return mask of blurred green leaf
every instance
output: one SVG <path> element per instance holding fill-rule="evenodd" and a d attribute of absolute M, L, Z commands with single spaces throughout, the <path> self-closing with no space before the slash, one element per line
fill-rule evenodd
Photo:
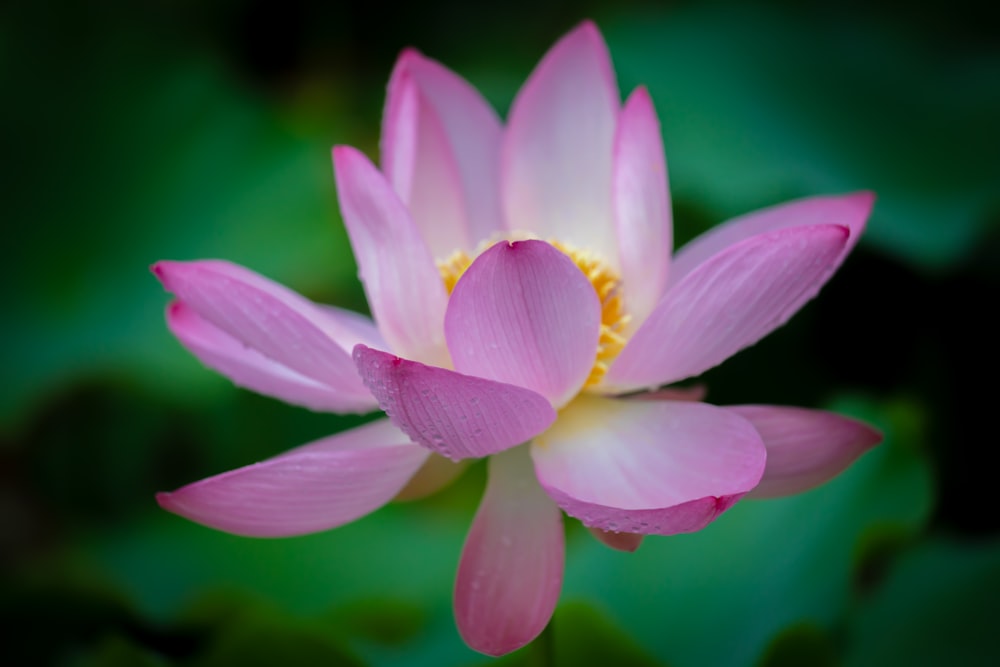
<path fill-rule="evenodd" d="M 350 649 L 372 664 L 453 665 L 471 662 L 475 655 L 459 638 L 452 616 L 451 593 L 459 555 L 474 508 L 472 497 L 481 492 L 482 478 L 478 473 L 466 475 L 433 500 L 391 505 L 364 519 L 335 530 L 299 538 L 276 540 L 249 539 L 220 533 L 162 512 L 133 521 L 130 530 L 105 535 L 66 555 L 68 562 L 84 562 L 98 576 L 110 576 L 133 598 L 142 612 L 158 623 L 170 623 L 180 615 L 189 622 L 233 614 L 240 600 L 248 596 L 305 618 L 323 617 L 325 625 L 342 628 L 350 638 Z M 206 603 L 205 592 L 214 592 Z M 388 629 L 386 623 L 401 624 Z"/>
<path fill-rule="evenodd" d="M 162 319 L 166 296 L 147 269 L 156 260 L 218 257 L 240 262 L 311 295 L 358 308 L 364 306 L 345 232 L 338 222 L 328 149 L 333 136 L 348 142 L 349 122 L 328 117 L 328 135 L 303 133 L 291 114 L 239 84 L 214 54 L 181 44 L 151 26 L 152 18 L 125 11 L 104 13 L 66 6 L 67 15 L 53 25 L 43 6 L 21 2 L 9 17 L 19 66 L 0 62 L 0 73 L 8 86 L 24 92 L 0 109 L 0 127 L 23 129 L 6 137 L 4 182 L 11 186 L 4 202 L 17 249 L 0 267 L 5 293 L 5 342 L 0 353 L 6 380 L 0 388 L 0 428 L 13 424 L 16 417 L 67 378 L 111 373 L 190 401 L 221 385 L 170 338 Z M 92 34 L 101 34 L 100 49 L 88 43 Z"/>
<path fill-rule="evenodd" d="M 607 616 L 595 607 L 581 601 L 570 601 L 559 604 L 553 619 L 553 654 L 557 667 L 573 667 L 579 665 L 614 665 L 618 667 L 655 667 L 663 664 L 652 657 L 627 633 L 613 623 Z"/>
<path fill-rule="evenodd" d="M 159 667 L 171 664 L 164 657 L 135 644 L 124 637 L 113 635 L 104 639 L 91 651 L 67 662 L 72 667 Z"/>
<path fill-rule="evenodd" d="M 793 625 L 779 633 L 771 642 L 761 660 L 757 663 L 757 667 L 798 667 L 806 664 L 812 667 L 836 667 L 838 664 L 834 642 L 827 632 L 817 626 L 807 623 Z"/>
<path fill-rule="evenodd" d="M 559 603 L 551 622 L 532 643 L 512 653 L 496 659 L 483 660 L 476 664 L 486 665 L 495 664 L 499 667 L 575 667 L 581 665 L 614 665 L 618 667 L 653 667 L 662 666 L 596 607 L 579 600 Z"/>
<path fill-rule="evenodd" d="M 414 640 L 425 627 L 427 618 L 424 608 L 416 601 L 391 598 L 376 598 L 372 597 L 350 603 L 337 609 L 330 620 L 348 635 L 382 645 L 399 646 Z"/>
<path fill-rule="evenodd" d="M 288 667 L 322 665 L 354 667 L 365 664 L 347 649 L 332 628 L 318 622 L 287 616 L 262 605 L 255 605 L 243 609 L 220 628 L 204 652 L 191 662 L 192 667 L 210 667 L 214 665 L 240 665 L 245 667 L 284 665 Z"/>
<path fill-rule="evenodd" d="M 995 665 L 998 657 L 997 620 L 1000 616 L 1000 541 L 980 542 L 962 542 L 939 537 L 919 545 L 901 558 L 882 586 L 860 604 L 848 627 L 848 651 L 844 664 L 850 667 L 869 665 L 940 665 L 953 664 L 971 667 Z"/>
<path fill-rule="evenodd" d="M 604 26 L 623 88 L 646 83 L 660 112 L 674 197 L 707 210 L 712 223 L 793 197 L 868 189 L 878 194 L 875 212 L 863 241 L 926 269 L 952 268 L 961 263 L 996 222 L 1000 204 L 996 183 L 1000 181 L 1000 131 L 995 119 L 1000 116 L 1000 59 L 995 52 L 957 49 L 920 39 L 896 21 L 857 11 L 825 11 L 812 5 L 799 7 L 709 3 L 658 12 L 626 13 Z M 703 230 L 681 217 L 678 237 L 682 241 Z"/>

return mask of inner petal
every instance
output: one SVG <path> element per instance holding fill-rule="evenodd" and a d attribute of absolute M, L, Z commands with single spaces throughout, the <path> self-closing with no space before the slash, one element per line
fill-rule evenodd
<path fill-rule="evenodd" d="M 600 383 L 611 363 L 621 351 L 627 341 L 626 332 L 630 317 L 626 310 L 621 278 L 605 259 L 594 253 L 554 239 L 548 239 L 548 243 L 571 259 L 584 275 L 593 287 L 601 306 L 601 318 L 600 335 L 594 364 L 584 385 L 584 389 L 595 386 Z M 495 238 L 482 242 L 471 255 L 463 250 L 457 250 L 445 259 L 438 261 L 437 266 L 449 297 L 472 262 L 484 251 L 499 241 L 531 239 L 533 235 L 526 233 L 516 233 L 504 238 Z"/>

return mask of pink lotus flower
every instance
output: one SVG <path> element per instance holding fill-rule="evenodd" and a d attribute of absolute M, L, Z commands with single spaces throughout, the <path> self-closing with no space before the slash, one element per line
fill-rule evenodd
<path fill-rule="evenodd" d="M 448 69 L 412 50 L 402 53 L 392 74 L 384 118 L 381 171 L 353 147 L 337 146 L 332 153 L 341 207 L 374 319 L 316 304 L 242 267 L 220 261 L 160 262 L 152 270 L 176 298 L 166 313 L 171 330 L 201 361 L 246 388 L 315 410 L 341 412 L 384 410 L 389 417 L 157 497 L 164 508 L 205 525 L 246 536 L 279 537 L 326 530 L 366 515 L 387 502 L 443 464 L 433 453 L 457 460 L 490 456 L 488 486 L 463 550 L 453 599 L 459 633 L 473 649 L 497 656 L 529 643 L 549 621 L 561 588 L 564 559 L 562 512 L 579 519 L 610 546 L 633 551 L 642 537 L 700 530 L 745 495 L 764 497 L 800 492 L 833 477 L 881 438 L 870 427 L 834 414 L 790 407 L 708 405 L 684 390 L 649 391 L 700 374 L 774 330 L 817 293 L 859 239 L 874 198 L 868 193 L 800 200 L 735 219 L 696 239 L 673 257 L 670 205 L 659 124 L 647 90 L 638 87 L 622 106 L 606 46 L 595 26 L 586 22 L 554 45 L 516 97 L 506 126 L 472 87 Z"/>

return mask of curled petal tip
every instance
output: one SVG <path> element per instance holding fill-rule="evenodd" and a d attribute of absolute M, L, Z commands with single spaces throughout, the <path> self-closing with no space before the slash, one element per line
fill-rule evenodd
<path fill-rule="evenodd" d="M 168 272 L 171 262 L 163 260 L 160 260 L 150 265 L 149 270 L 163 286 L 165 289 L 169 290 L 168 283 Z"/>
<path fill-rule="evenodd" d="M 581 21 L 577 26 L 570 34 L 577 33 L 581 33 L 586 35 L 591 38 L 595 38 L 603 40 L 600 30 L 596 24 L 592 19 L 587 18 Z"/>
<path fill-rule="evenodd" d="M 332 156 L 335 163 L 341 160 L 349 157 L 353 153 L 357 152 L 357 149 L 347 145 L 338 144 L 333 146 L 331 149 Z"/>
<path fill-rule="evenodd" d="M 411 47 L 405 47 L 400 53 L 397 59 L 397 68 L 405 66 L 414 61 L 418 61 L 424 59 L 423 53 L 414 47 L 410 46 Z"/>

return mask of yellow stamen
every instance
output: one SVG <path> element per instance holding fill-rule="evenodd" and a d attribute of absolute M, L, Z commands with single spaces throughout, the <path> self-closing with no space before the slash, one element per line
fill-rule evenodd
<path fill-rule="evenodd" d="M 550 244 L 570 258 L 587 278 L 594 288 L 601 305 L 601 324 L 599 341 L 594 365 L 585 383 L 585 387 L 596 385 L 606 373 L 611 363 L 623 348 L 627 340 L 624 331 L 630 319 L 626 311 L 621 291 L 621 279 L 605 261 L 590 252 L 578 249 L 558 241 L 550 240 Z M 473 256 L 459 249 L 437 265 L 448 294 L 452 293 L 458 281 L 471 264 L 475 257 L 493 242 L 481 246 Z"/>

